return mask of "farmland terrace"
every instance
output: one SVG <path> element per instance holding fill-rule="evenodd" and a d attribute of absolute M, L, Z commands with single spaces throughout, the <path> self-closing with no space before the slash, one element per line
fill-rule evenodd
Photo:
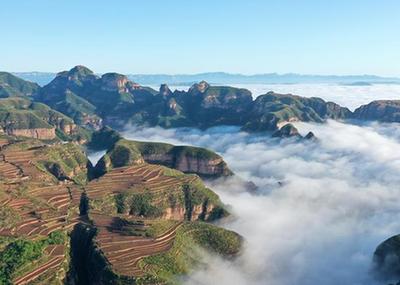
<path fill-rule="evenodd" d="M 71 143 L 46 143 L 40 140 L 0 136 L 0 284 L 174 284 L 175 274 L 186 274 L 200 257 L 193 258 L 191 247 L 204 247 L 223 255 L 236 254 L 240 248 L 240 238 L 237 234 L 205 223 L 223 217 L 228 214 L 218 196 L 206 186 L 198 175 L 185 173 L 165 166 L 143 162 L 139 164 L 110 168 L 101 176 L 90 180 L 91 165 L 79 145 Z M 233 244 L 233 250 L 216 248 L 212 245 L 222 244 L 221 239 Z M 177 268 L 170 271 L 168 263 Z M 193 232 L 201 238 L 192 237 Z M 205 241 L 214 241 L 211 246 Z"/>

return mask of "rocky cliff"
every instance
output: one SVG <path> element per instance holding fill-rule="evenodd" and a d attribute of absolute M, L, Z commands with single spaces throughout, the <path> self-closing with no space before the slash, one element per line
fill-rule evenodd
<path fill-rule="evenodd" d="M 16 136 L 20 136 L 33 138 L 45 140 L 50 140 L 55 138 L 56 137 L 55 128 L 41 128 L 23 129 L 19 129 L 5 128 L 7 129 L 3 129 L 3 132 L 8 135 Z"/>
<path fill-rule="evenodd" d="M 76 125 L 73 120 L 41 103 L 36 103 L 26 99 L 20 98 L 6 98 L 4 99 L 0 99 L 0 129 L 6 134 L 18 136 L 23 136 L 47 140 L 56 138 L 58 135 L 62 139 L 78 139 L 78 136 L 83 135 L 81 128 Z"/>
<path fill-rule="evenodd" d="M 121 138 L 118 133 L 109 129 L 103 129 L 93 134 L 93 138 L 89 145 L 98 149 L 102 146 L 108 150 L 105 156 L 101 159 L 96 167 L 99 173 L 103 173 L 109 168 L 140 164 L 145 162 L 153 164 L 159 164 L 182 171 L 186 173 L 194 173 L 204 177 L 214 178 L 218 177 L 229 176 L 233 174 L 221 156 L 209 150 L 203 148 L 188 146 L 176 146 L 164 143 L 144 142 L 126 140 Z M 104 145 L 97 142 L 106 137 Z"/>

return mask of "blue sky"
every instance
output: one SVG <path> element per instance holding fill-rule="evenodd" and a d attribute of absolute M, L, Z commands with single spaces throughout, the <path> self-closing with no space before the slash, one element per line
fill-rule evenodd
<path fill-rule="evenodd" d="M 74 0 L 3 0 L 0 5 L 1 40 L 0 45 L 0 70 L 15 71 L 58 71 L 68 69 L 77 64 L 83 64 L 97 72 L 116 71 L 123 73 L 192 73 L 212 71 L 222 71 L 247 74 L 277 72 L 281 73 L 292 72 L 311 74 L 371 74 L 400 76 L 400 0 L 336 0 L 332 1 L 316 0 L 205 0 L 199 1 L 179 0 L 114 1 Z"/>

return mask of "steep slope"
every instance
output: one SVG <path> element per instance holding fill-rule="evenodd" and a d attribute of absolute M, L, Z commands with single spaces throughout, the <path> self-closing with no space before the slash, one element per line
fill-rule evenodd
<path fill-rule="evenodd" d="M 10 73 L 4 72 L 0 72 L 0 98 L 14 97 L 31 96 L 40 88 L 38 84 L 24 80 Z"/>
<path fill-rule="evenodd" d="M 361 120 L 372 120 L 384 122 L 400 122 L 400 100 L 380 100 L 378 101 L 374 101 L 366 105 L 361 106 L 354 111 L 354 118 Z"/>
<path fill-rule="evenodd" d="M 39 90 L 35 96 L 35 100 L 42 102 L 74 119 L 78 124 L 95 128 L 101 127 L 101 119 L 95 113 L 96 107 L 84 99 L 84 97 L 80 95 L 89 91 L 90 87 L 97 78 L 92 71 L 82 66 L 77 66 L 69 71 L 65 71 L 58 73 L 56 77 L 48 84 Z"/>
<path fill-rule="evenodd" d="M 145 88 L 128 80 L 126 76 L 115 73 L 107 73 L 99 77 L 86 67 L 80 66 L 76 66 L 69 71 L 65 71 L 58 74 L 55 79 L 41 89 L 35 98 L 39 101 L 45 103 L 59 111 L 71 117 L 80 124 L 88 126 L 98 130 L 102 125 L 102 118 L 115 124 L 121 120 L 125 121 L 138 109 L 144 104 L 148 104 L 148 99 L 151 99 L 156 92 L 149 88 Z"/>
<path fill-rule="evenodd" d="M 73 120 L 41 103 L 34 103 L 27 99 L 19 98 L 7 98 L 5 99 L 0 99 L 0 131 L 8 135 L 23 136 L 49 140 L 54 139 L 58 136 L 63 139 L 69 139 L 84 140 L 86 139 L 84 130 L 74 124 Z"/>

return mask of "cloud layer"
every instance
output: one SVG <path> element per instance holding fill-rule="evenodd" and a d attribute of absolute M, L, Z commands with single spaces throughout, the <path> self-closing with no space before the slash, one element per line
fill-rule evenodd
<path fill-rule="evenodd" d="M 188 129 L 130 128 L 124 135 L 132 139 L 170 142 L 176 144 L 189 144 L 207 147 L 219 152 L 238 175 L 254 182 L 260 187 L 260 195 L 249 194 L 234 180 L 214 182 L 211 186 L 231 208 L 236 218 L 223 226 L 237 231 L 246 238 L 244 254 L 234 262 L 223 261 L 215 257 L 209 259 L 209 268 L 193 273 L 186 284 L 214 284 L 218 279 L 218 284 L 283 285 L 299 284 L 304 285 L 377 284 L 370 271 L 373 251 L 379 243 L 392 235 L 400 233 L 400 197 L 399 192 L 400 172 L 400 133 L 397 125 L 370 124 L 365 126 L 354 126 L 331 121 L 326 124 L 320 125 L 302 123 L 296 124 L 301 132 L 313 131 L 320 140 L 316 142 L 294 143 L 290 141 L 280 141 L 264 136 L 247 134 L 234 127 L 218 127 L 203 131 Z"/>

